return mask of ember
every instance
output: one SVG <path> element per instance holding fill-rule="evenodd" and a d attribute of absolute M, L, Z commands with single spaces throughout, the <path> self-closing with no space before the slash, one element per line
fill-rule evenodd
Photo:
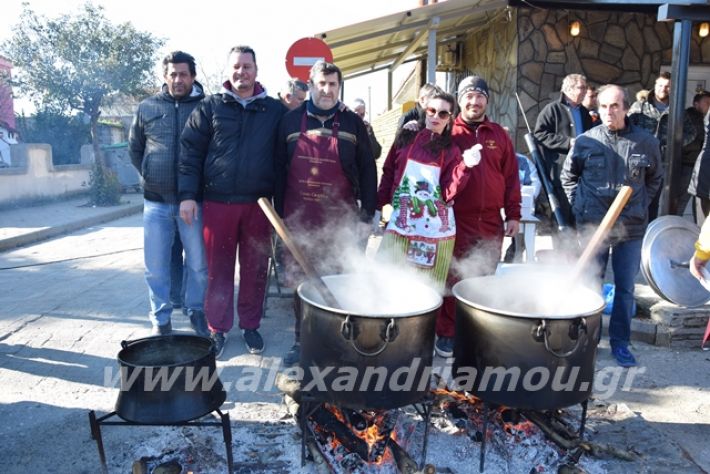
<path fill-rule="evenodd" d="M 313 456 L 319 456 L 328 466 L 331 472 L 347 472 L 408 473 L 421 472 L 418 465 L 407 451 L 412 444 L 412 435 L 420 424 L 408 416 L 400 416 L 402 409 L 382 410 L 366 410 L 356 411 L 326 403 L 317 403 L 306 407 L 302 406 L 301 419 L 304 447 L 308 446 Z M 413 406 L 428 427 L 430 407 L 426 406 L 419 407 Z M 426 451 L 426 439 L 428 431 L 425 427 L 424 442 L 421 451 L 424 459 Z M 434 466 L 425 466 L 423 472 L 435 472 Z"/>
<path fill-rule="evenodd" d="M 435 397 L 434 424 L 442 431 L 455 435 L 464 434 L 474 443 L 480 443 L 479 450 L 480 459 L 479 470 L 484 472 L 486 448 L 491 450 L 496 460 L 494 471 L 504 470 L 508 472 L 550 472 L 563 465 L 567 470 L 576 466 L 584 452 L 594 452 L 590 446 L 595 444 L 583 440 L 581 436 L 583 432 L 586 415 L 586 405 L 582 406 L 581 421 L 565 410 L 554 410 L 542 412 L 490 405 L 470 394 L 441 389 L 431 391 Z M 504 469 L 500 466 L 499 457 L 504 462 Z"/>

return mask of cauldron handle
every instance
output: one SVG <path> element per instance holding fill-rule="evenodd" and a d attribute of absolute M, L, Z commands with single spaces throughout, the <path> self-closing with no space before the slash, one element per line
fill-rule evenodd
<path fill-rule="evenodd" d="M 121 346 L 124 350 L 133 345 L 137 343 L 149 340 L 153 340 L 155 339 L 154 335 L 153 337 L 146 337 L 132 340 L 128 341 L 123 339 L 120 343 Z"/>
<path fill-rule="evenodd" d="M 359 354 L 366 357 L 371 357 L 376 356 L 383 352 L 391 341 L 392 342 L 397 336 L 398 330 L 394 318 L 390 318 L 384 332 L 383 339 L 384 343 L 379 348 L 372 352 L 368 352 L 364 351 L 358 347 L 355 341 L 352 323 L 350 320 L 350 315 L 347 315 L 346 318 L 341 325 L 341 334 L 343 338 L 349 341 L 354 350 Z"/>
<path fill-rule="evenodd" d="M 544 338 L 544 344 L 547 351 L 553 355 L 559 358 L 565 358 L 573 354 L 578 350 L 581 343 L 581 337 L 577 337 L 576 343 L 574 347 L 570 350 L 564 353 L 560 353 L 550 348 L 547 336 L 546 327 L 546 320 L 543 319 L 539 325 L 536 330 L 536 336 Z M 586 332 L 587 330 L 587 326 L 585 318 L 581 318 L 580 328 Z"/>

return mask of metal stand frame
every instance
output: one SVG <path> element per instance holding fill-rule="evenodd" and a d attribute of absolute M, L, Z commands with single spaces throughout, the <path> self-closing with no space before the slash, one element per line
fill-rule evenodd
<path fill-rule="evenodd" d="M 324 402 L 320 399 L 307 394 L 302 394 L 298 421 L 302 432 L 301 445 L 301 467 L 305 467 L 306 460 L 313 460 L 307 449 L 307 443 L 309 439 L 318 444 L 315 433 L 309 424 L 308 419 Z M 422 418 L 425 424 L 425 429 L 422 444 L 422 454 L 419 469 L 424 469 L 426 462 L 426 458 L 428 446 L 428 439 L 431 415 L 434 400 L 430 393 L 422 402 L 410 404 Z"/>
<path fill-rule="evenodd" d="M 271 254 L 268 260 L 268 264 L 266 288 L 264 295 L 262 318 L 266 316 L 267 302 L 269 297 L 290 298 L 294 295 L 291 293 L 286 293 L 281 286 L 279 279 L 279 271 L 277 266 L 276 247 L 277 249 L 278 236 L 273 232 L 270 240 Z M 271 290 L 272 284 L 275 284 L 276 289 L 275 291 Z"/>
<path fill-rule="evenodd" d="M 110 426 L 221 426 L 226 449 L 228 472 L 233 472 L 232 434 L 229 413 L 224 413 L 217 409 L 210 413 L 216 412 L 220 416 L 220 421 L 190 421 L 179 423 L 141 423 L 128 421 L 124 420 L 120 421 L 106 421 L 112 417 L 118 416 L 116 411 L 97 417 L 94 410 L 89 411 L 89 417 L 92 439 L 96 440 L 101 466 L 101 473 L 108 474 L 108 470 L 102 437 L 101 428 L 102 425 Z"/>
<path fill-rule="evenodd" d="M 490 411 L 488 403 L 483 402 L 484 410 L 483 416 L 484 416 L 482 439 L 480 451 L 479 466 L 479 472 L 484 472 L 486 443 L 486 433 L 489 421 L 489 413 Z M 580 403 L 582 410 L 580 425 L 577 435 L 581 440 L 584 435 L 586 423 L 588 406 L 588 398 Z"/>

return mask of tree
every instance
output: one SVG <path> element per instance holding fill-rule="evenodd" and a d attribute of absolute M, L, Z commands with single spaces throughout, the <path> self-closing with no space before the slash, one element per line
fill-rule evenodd
<path fill-rule="evenodd" d="M 51 20 L 37 14 L 25 3 L 12 37 L 3 44 L 2 50 L 20 70 L 14 82 L 22 93 L 30 96 L 39 109 L 49 107 L 57 111 L 80 111 L 89 117 L 95 164 L 92 180 L 93 200 L 96 205 L 115 205 L 119 198 L 118 180 L 106 164 L 99 144 L 97 127 L 102 105 L 107 105 L 120 94 L 143 96 L 153 85 L 152 71 L 157 59 L 156 54 L 163 41 L 146 32 L 137 31 L 130 23 L 114 25 L 105 17 L 103 8 L 87 2 L 76 15 L 63 14 Z M 115 187 L 115 193 L 106 188 Z"/>
<path fill-rule="evenodd" d="M 68 116 L 54 111 L 48 108 L 37 111 L 35 115 L 29 118 L 23 115 L 19 116 L 17 120 L 17 129 L 24 142 L 41 143 L 49 143 L 52 148 L 52 160 L 54 165 L 79 163 L 80 150 L 83 144 L 90 143 L 90 132 L 89 127 L 82 119 L 83 115 Z"/>

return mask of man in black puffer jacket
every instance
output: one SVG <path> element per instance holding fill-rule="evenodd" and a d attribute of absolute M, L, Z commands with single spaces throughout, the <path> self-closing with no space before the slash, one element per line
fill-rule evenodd
<path fill-rule="evenodd" d="M 202 223 L 198 205 L 195 220 L 188 225 L 178 218 L 177 172 L 180 134 L 190 114 L 204 96 L 201 85 L 195 81 L 196 72 L 195 61 L 192 56 L 181 51 L 175 51 L 166 56 L 162 62 L 165 81 L 161 92 L 141 102 L 129 133 L 129 151 L 132 162 L 143 178 L 144 196 L 144 243 L 145 277 L 148 285 L 151 309 L 150 316 L 154 335 L 165 335 L 171 332 L 171 316 L 173 305 L 170 300 L 171 285 L 180 285 L 182 281 L 171 281 L 171 264 L 183 264 L 172 260 L 172 250 L 178 234 L 179 256 L 181 261 L 184 247 L 186 272 L 184 306 L 194 330 L 200 335 L 209 336 L 203 311 L 204 295 L 207 282 L 207 271 L 202 233 Z"/>
<path fill-rule="evenodd" d="M 240 327 L 249 353 L 263 352 L 264 342 L 258 331 L 262 315 L 270 246 L 271 226 L 256 201 L 261 197 L 271 198 L 274 192 L 275 176 L 274 154 L 278 124 L 286 109 L 278 100 L 267 96 L 264 88 L 256 81 L 257 69 L 254 50 L 247 46 L 236 46 L 231 49 L 227 65 L 229 77 L 220 92 L 203 100 L 192 113 L 183 131 L 179 181 L 180 217 L 190 223 L 197 211 L 197 199 L 203 193 L 204 234 L 208 268 L 208 282 L 205 300 L 205 312 L 215 345 L 217 357 L 221 355 L 227 335 L 234 323 L 234 275 L 237 246 L 239 250 L 240 281 L 237 308 Z"/>
<path fill-rule="evenodd" d="M 634 280 L 640 265 L 642 241 L 648 222 L 648 204 L 660 187 L 662 180 L 662 167 L 657 139 L 639 127 L 630 124 L 626 116 L 629 106 L 625 91 L 617 85 L 607 85 L 599 88 L 598 97 L 601 125 L 593 128 L 578 137 L 565 161 L 561 176 L 561 180 L 575 216 L 578 230 L 583 234 L 585 225 L 595 227 L 601 222 L 622 186 L 631 186 L 634 191 L 611 231 L 607 244 L 597 256 L 598 268 L 603 278 L 611 250 L 615 289 L 615 294 L 609 326 L 609 335 L 612 354 L 622 367 L 636 366 L 635 358 L 628 349 L 631 320 L 634 315 Z"/>

